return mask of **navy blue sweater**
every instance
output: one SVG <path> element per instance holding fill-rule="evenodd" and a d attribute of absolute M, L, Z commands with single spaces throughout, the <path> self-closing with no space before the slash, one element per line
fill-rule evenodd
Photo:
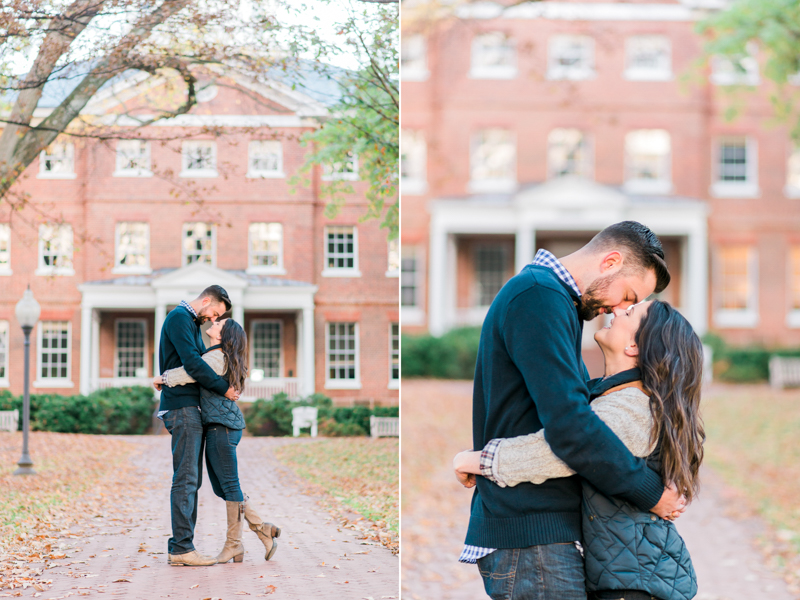
<path fill-rule="evenodd" d="M 648 467 L 643 459 L 636 458 L 589 407 L 586 371 L 581 356 L 582 323 L 577 311 L 579 297 L 548 268 L 529 265 L 503 286 L 490 308 L 482 328 L 473 392 L 473 430 L 474 448 L 481 449 L 493 438 L 508 438 L 535 432 L 544 427 L 546 438 L 554 453 L 579 474 L 573 477 L 552 479 L 538 485 L 528 483 L 502 488 L 480 477 L 473 497 L 466 543 L 480 547 L 515 548 L 579 540 L 581 536 L 581 475 L 609 496 L 620 496 L 647 511 L 657 504 L 664 490 L 660 475 Z"/>
<path fill-rule="evenodd" d="M 221 377 L 203 360 L 201 355 L 205 350 L 199 326 L 189 311 L 179 305 L 167 315 L 163 324 L 160 337 L 159 358 L 160 372 L 183 366 L 188 374 L 195 379 L 196 383 L 172 387 L 162 387 L 159 411 L 172 410 L 189 406 L 200 406 L 200 385 L 221 395 L 225 395 L 230 385 Z"/>

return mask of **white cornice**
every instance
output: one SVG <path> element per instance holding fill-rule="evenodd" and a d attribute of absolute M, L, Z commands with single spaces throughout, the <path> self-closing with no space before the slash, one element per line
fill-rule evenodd
<path fill-rule="evenodd" d="M 481 2 L 462 5 L 456 11 L 458 17 L 465 19 L 535 19 L 581 21 L 696 21 L 701 15 L 696 9 L 708 9 L 724 6 L 724 0 L 687 0 L 680 4 L 667 4 L 599 3 L 581 3 L 550 1 L 523 4 L 506 8 L 496 2 Z"/>
<path fill-rule="evenodd" d="M 189 114 L 167 119 L 163 119 L 155 122 L 149 127 L 236 127 L 240 128 L 257 127 L 290 128 L 317 127 L 320 123 L 315 119 L 302 117 L 295 115 L 195 115 Z M 149 117 L 143 115 L 136 119 L 126 115 L 107 115 L 100 120 L 105 126 L 138 126 Z"/>

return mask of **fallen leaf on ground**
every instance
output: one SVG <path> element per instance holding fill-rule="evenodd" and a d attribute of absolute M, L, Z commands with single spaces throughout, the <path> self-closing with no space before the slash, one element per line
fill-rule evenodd
<path fill-rule="evenodd" d="M 268 585 L 270 586 L 266 586 L 265 593 L 267 594 L 271 594 L 275 592 L 277 588 L 273 585 Z"/>

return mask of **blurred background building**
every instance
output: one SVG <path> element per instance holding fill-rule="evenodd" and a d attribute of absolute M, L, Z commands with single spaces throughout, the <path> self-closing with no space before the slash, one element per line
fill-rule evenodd
<path fill-rule="evenodd" d="M 711 330 L 733 345 L 800 346 L 800 155 L 791 142 L 788 128 L 776 123 L 769 99 L 770 84 L 761 80 L 757 45 L 742 60 L 703 59 L 703 40 L 695 31 L 696 22 L 723 5 L 719 0 L 679 0 L 607 2 L 562 0 L 510 5 L 488 2 L 462 5 L 453 16 L 419 24 L 402 40 L 402 235 L 401 315 L 404 332 L 427 331 L 437 335 L 458 326 L 480 325 L 497 291 L 543 247 L 561 257 L 577 249 L 606 225 L 631 218 L 647 225 L 662 239 L 673 280 L 661 297 L 680 309 L 701 335 Z M 752 90 L 737 119 L 726 119 L 731 89 L 746 87 Z M 593 349 L 592 335 L 603 319 L 586 325 L 585 346 Z"/>

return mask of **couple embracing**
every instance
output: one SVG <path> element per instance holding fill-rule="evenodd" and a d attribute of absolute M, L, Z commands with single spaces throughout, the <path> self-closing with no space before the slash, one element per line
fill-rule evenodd
<path fill-rule="evenodd" d="M 172 438 L 173 476 L 170 496 L 172 535 L 168 543 L 168 563 L 177 566 L 204 566 L 243 560 L 242 530 L 244 519 L 264 545 L 266 561 L 274 555 L 281 529 L 270 523 L 262 522 L 242 491 L 239 482 L 236 449 L 245 426 L 244 417 L 235 402 L 243 391 L 248 368 L 246 335 L 241 325 L 230 318 L 220 318 L 231 309 L 230 297 L 221 286 L 211 285 L 192 301 L 183 301 L 167 315 L 162 327 L 159 351 L 160 375 L 153 380 L 154 386 L 162 392 L 158 414 Z M 202 482 L 202 465 L 204 450 L 207 470 L 214 493 L 226 502 L 227 536 L 221 552 L 215 557 L 204 556 L 197 552 L 193 544 L 194 531 L 197 518 L 198 490 Z M 213 323 L 205 332 L 212 345 L 207 350 L 202 340 L 200 325 L 208 321 Z"/>
<path fill-rule="evenodd" d="M 459 453 L 453 461 L 457 477 L 467 487 L 475 487 L 462 562 L 477 563 L 490 598 L 513 600 L 576 600 L 597 599 L 646 600 L 690 600 L 697 592 L 696 576 L 684 544 L 673 524 L 696 494 L 704 433 L 699 412 L 703 357 L 702 346 L 690 323 L 665 301 L 644 299 L 663 290 L 670 280 L 660 241 L 646 226 L 628 220 L 604 229 L 580 250 L 560 259 L 543 250 L 501 289 L 490 308 L 482 329 L 473 392 L 473 451 Z M 605 376 L 590 381 L 581 357 L 583 322 L 602 314 L 612 315 L 609 324 L 594 334 L 605 360 Z"/>

